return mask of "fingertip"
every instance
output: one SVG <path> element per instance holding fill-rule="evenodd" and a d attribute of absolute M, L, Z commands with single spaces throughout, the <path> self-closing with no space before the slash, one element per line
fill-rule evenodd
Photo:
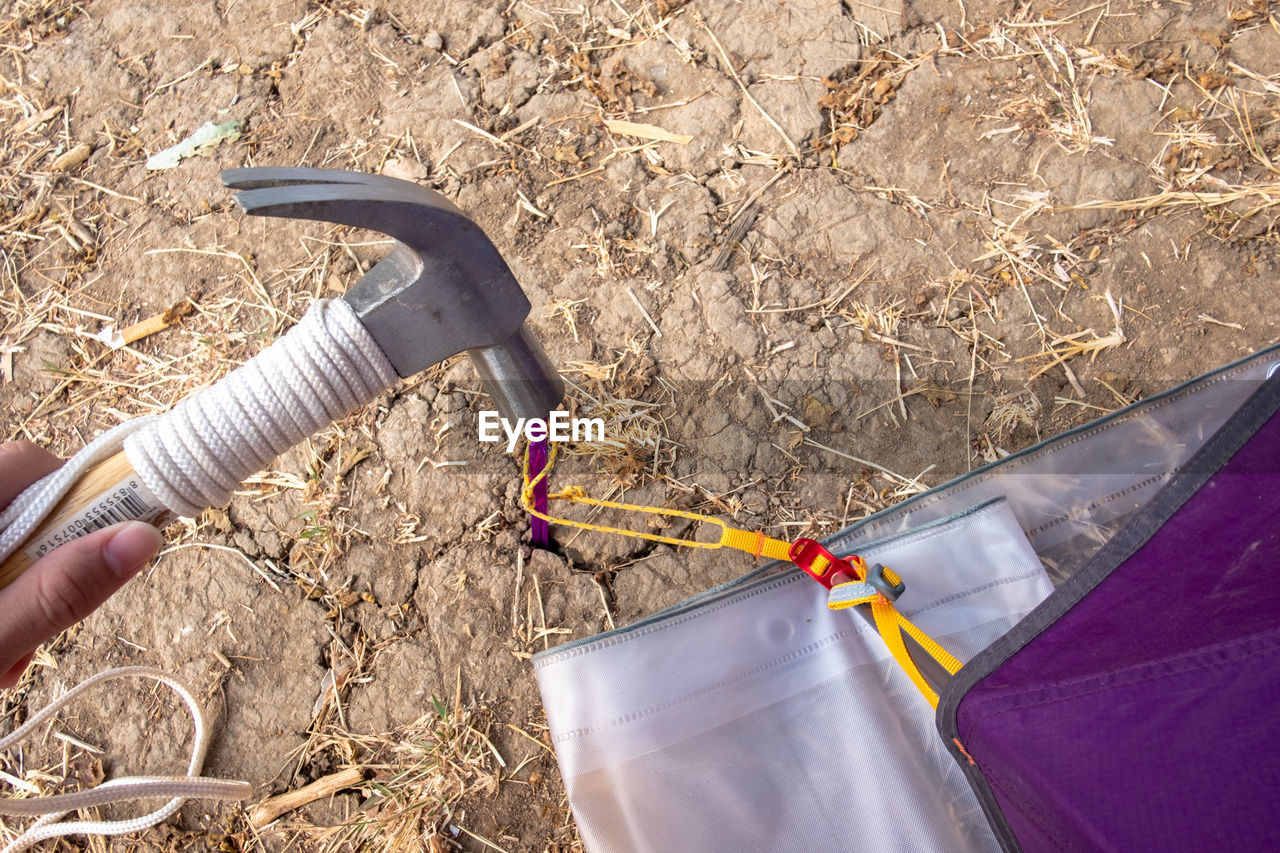
<path fill-rule="evenodd" d="M 27 653 L 20 659 L 10 667 L 8 671 L 0 675 L 0 689 L 7 689 L 15 687 L 19 682 L 34 656 L 34 650 Z"/>
<path fill-rule="evenodd" d="M 158 529 L 147 523 L 138 521 L 129 521 L 112 528 L 112 535 L 102 547 L 102 556 L 104 562 L 110 570 L 123 580 L 131 578 L 147 564 L 158 552 L 164 541 Z"/>
<path fill-rule="evenodd" d="M 0 591 L 0 609 L 6 616 L 0 619 L 0 673 L 6 685 L 22 671 L 12 671 L 9 666 L 18 650 L 31 649 L 88 616 L 131 577 L 137 574 L 158 551 L 163 541 L 159 531 L 143 522 L 124 522 L 63 544 L 37 561 L 8 587 Z"/>

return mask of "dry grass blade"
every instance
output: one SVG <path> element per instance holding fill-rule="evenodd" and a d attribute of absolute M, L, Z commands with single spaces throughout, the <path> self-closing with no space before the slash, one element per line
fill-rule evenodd
<path fill-rule="evenodd" d="M 688 135 L 673 133 L 655 125 L 639 123 L 622 120 L 606 120 L 605 124 L 610 132 L 647 140 L 672 142 L 677 144 L 686 145 L 693 141 L 693 137 Z"/>
<path fill-rule="evenodd" d="M 1280 181 L 1254 186 L 1230 186 L 1223 190 L 1211 191 L 1167 191 L 1162 193 L 1125 200 L 1102 200 L 1087 202 L 1073 207 L 1148 212 L 1167 207 L 1218 208 L 1241 202 L 1251 205 L 1251 209 L 1258 210 L 1280 205 Z"/>
<path fill-rule="evenodd" d="M 1030 379 L 1039 377 L 1054 367 L 1080 355 L 1089 355 L 1094 359 L 1100 351 L 1125 343 L 1126 339 L 1122 333 L 1113 333 L 1099 338 L 1090 328 L 1073 334 L 1055 337 L 1048 348 L 1034 355 L 1023 357 L 1018 361 L 1047 357 L 1051 357 L 1051 361 L 1031 374 Z M 1092 339 L 1080 340 L 1086 335 L 1094 335 Z"/>
<path fill-rule="evenodd" d="M 1031 374 L 1030 378 L 1034 379 L 1042 375 L 1054 367 L 1080 355 L 1089 355 L 1091 360 L 1104 350 L 1123 344 L 1127 341 L 1122 322 L 1123 300 L 1116 301 L 1109 291 L 1104 295 L 1115 320 L 1115 327 L 1109 335 L 1098 336 L 1091 328 L 1065 335 L 1054 335 L 1052 341 L 1040 352 L 1017 360 L 1022 361 L 1048 357 L 1050 361 Z M 1091 334 L 1092 338 L 1084 339 Z"/>
<path fill-rule="evenodd" d="M 931 465 L 914 477 L 906 477 L 878 464 L 806 438 L 804 444 L 835 455 L 842 458 L 873 469 L 892 483 L 895 487 L 894 498 L 902 498 L 925 491 L 928 487 L 921 482 L 920 478 L 935 466 Z"/>
<path fill-rule="evenodd" d="M 578 308 L 587 301 L 584 299 L 561 299 L 550 302 L 545 309 L 545 316 L 550 317 L 559 316 L 563 321 L 572 335 L 575 343 L 579 342 L 579 333 L 577 325 Z"/>
<path fill-rule="evenodd" d="M 900 299 L 895 299 L 874 307 L 858 301 L 851 302 L 849 307 L 838 312 L 848 320 L 850 324 L 878 340 L 892 338 L 898 334 L 899 326 L 906 312 Z"/>
<path fill-rule="evenodd" d="M 703 29 L 712 41 L 718 52 L 723 63 L 723 70 L 732 77 L 746 99 L 759 114 L 782 139 L 794 157 L 798 159 L 801 155 L 799 149 L 788 133 L 769 114 L 755 99 L 735 69 L 733 63 L 719 40 L 704 22 Z"/>

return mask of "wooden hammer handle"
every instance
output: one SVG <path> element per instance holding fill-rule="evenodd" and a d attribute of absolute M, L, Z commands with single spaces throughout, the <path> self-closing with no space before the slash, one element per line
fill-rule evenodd
<path fill-rule="evenodd" d="M 116 522 L 139 519 L 161 524 L 170 514 L 141 482 L 124 452 L 120 451 L 86 472 L 51 511 L 47 519 L 0 567 L 0 590 L 9 585 L 41 556 L 60 544 Z"/>

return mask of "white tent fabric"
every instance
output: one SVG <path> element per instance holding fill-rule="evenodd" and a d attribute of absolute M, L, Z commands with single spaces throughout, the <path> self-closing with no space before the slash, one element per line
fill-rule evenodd
<path fill-rule="evenodd" d="M 557 756 L 584 842 L 590 851 L 989 850 L 997 846 L 971 791 L 934 730 L 932 711 L 887 653 L 875 631 L 854 613 L 826 609 L 826 592 L 796 568 L 775 564 L 627 627 L 539 653 L 534 662 Z M 904 502 L 852 526 L 825 543 L 836 554 L 858 553 L 898 570 L 909 586 L 898 604 L 907 616 L 964 661 L 1003 634 L 1051 590 L 1081 567 L 1280 365 L 1278 345 Z"/>
<path fill-rule="evenodd" d="M 971 791 L 934 733 L 931 708 L 888 654 L 876 631 L 855 613 L 825 608 L 826 590 L 796 571 L 743 586 L 683 614 L 538 656 L 536 669 L 566 787 L 585 843 L 591 851 L 903 850 L 948 851 L 997 849 Z M 910 619 L 963 660 L 999 637 L 1053 589 L 1005 501 L 991 501 L 957 516 L 862 548 L 862 556 L 895 569 L 908 584 L 898 606 Z"/>

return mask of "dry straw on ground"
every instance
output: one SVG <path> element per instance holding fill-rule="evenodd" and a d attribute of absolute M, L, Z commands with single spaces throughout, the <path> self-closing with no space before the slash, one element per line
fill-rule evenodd
<path fill-rule="evenodd" d="M 538 322 L 562 353 L 571 413 L 611 423 L 608 440 L 574 446 L 560 461 L 566 482 L 591 478 L 612 499 L 642 491 L 654 501 L 739 518 L 789 537 L 826 534 L 940 482 L 940 467 L 954 474 L 1129 403 L 1143 393 L 1140 371 L 1174 344 L 1168 330 L 1260 345 L 1269 333 L 1220 294 L 1215 303 L 1127 278 L 1114 293 L 1091 284 L 1113 259 L 1154 249 L 1134 237 L 1145 224 L 1201 222 L 1213 243 L 1193 233 L 1173 248 L 1175 261 L 1217 251 L 1226 263 L 1274 252 L 1280 196 L 1279 78 L 1236 62 L 1218 45 L 1210 68 L 1146 55 L 1152 33 L 1125 30 L 1151 3 L 1024 4 L 1002 19 L 979 5 L 909 33 L 894 33 L 853 9 L 860 55 L 823 67 L 769 74 L 732 24 L 706 4 L 640 0 L 559 9 L 538 3 L 504 3 L 501 42 L 511 50 L 449 54 L 465 33 L 445 32 L 438 50 L 397 16 L 395 5 L 323 0 L 289 23 L 293 49 L 256 67 L 228 64 L 227 76 L 267 82 L 288 109 L 263 111 L 235 156 L 404 174 L 493 210 L 495 232 L 527 265 L 582 272 L 582 293 L 549 289 Z M 52 96 L 30 76 L 54 43 L 79 38 L 102 4 L 21 0 L 0 13 L 0 124 L 0 374 L 7 438 L 25 438 L 67 455 L 105 426 L 163 410 L 224 375 L 293 324 L 316 298 L 339 294 L 386 245 L 347 229 L 315 226 L 274 247 L 270 265 L 222 230 L 227 210 L 163 204 L 151 194 L 160 178 L 121 181 L 182 123 L 137 111 L 131 120 L 84 128 L 78 99 Z M 431 426 L 437 454 L 392 462 L 376 442 L 388 408 L 377 404 L 314 436 L 288 465 L 248 480 L 234 506 L 290 506 L 283 556 L 240 547 L 231 514 L 212 512 L 169 529 L 174 555 L 234 552 L 276 608 L 295 587 L 328 632 L 309 730 L 269 792 L 278 794 L 345 771 L 323 822 L 305 807 L 250 823 L 251 805 L 207 821 L 192 807 L 187 823 L 218 827 L 220 850 L 580 850 L 542 721 L 505 716 L 501 698 L 463 691 L 459 675 L 412 723 L 366 732 L 350 722 L 352 695 L 385 675 L 381 665 L 413 629 L 411 593 L 393 631 L 374 637 L 358 615 L 384 605 L 344 568 L 353 549 L 392 545 L 427 567 L 446 547 L 433 539 L 445 518 L 386 491 L 393 474 L 450 464 L 451 421 Z M 705 451 L 678 430 L 697 400 L 652 353 L 680 336 L 667 305 L 693 262 L 730 275 L 744 325 L 765 340 L 757 359 L 715 357 L 704 395 L 738 394 L 767 412 L 770 450 L 786 462 L 777 478 L 685 465 Z M 1004 84 L 968 128 L 992 163 L 1036 151 L 1015 181 L 983 175 L 956 193 L 947 163 L 969 154 L 938 138 L 937 185 L 873 180 L 855 170 L 869 130 L 903 110 L 910 87 L 957 67 L 984 69 Z M 916 260 L 908 273 L 889 278 L 883 250 L 846 258 L 838 245 L 800 259 L 762 237 L 780 205 L 815 186 L 815 175 L 832 176 L 885 217 L 899 209 L 920 227 L 890 248 Z M 1038 170 L 1049 149 L 1077 164 L 1112 163 L 1121 140 L 1101 133 L 1094 98 L 1100 81 L 1134 81 L 1160 90 L 1156 157 L 1140 166 L 1139 191 L 1063 205 Z M 294 100 L 309 85 L 308 42 L 345 32 L 352 62 L 366 58 L 396 93 L 383 105 L 369 92 L 359 135 L 331 133 Z M 548 603 L 565 595 L 572 568 L 549 580 L 516 547 L 486 571 L 515 581 L 498 606 L 512 627 L 497 655 L 521 660 L 585 629 Z M 846 352 L 874 352 L 875 377 L 840 411 L 769 369 L 828 331 Z M 3 756 L 0 769 L 17 790 L 50 789 L 95 776 L 98 758 L 75 731 L 56 729 L 41 756 Z M 558 119 L 465 100 L 462 85 L 502 80 L 512 49 L 537 56 L 537 93 L 564 96 L 574 107 Z M 198 265 L 206 280 L 143 312 L 103 289 L 103 274 L 141 263 Z M 384 131 L 382 112 L 438 83 L 458 95 L 457 142 L 436 149 L 423 131 Z M 27 714 L 39 686 L 80 645 L 75 631 L 46 646 L 18 688 L 0 694 L 0 727 Z M 115 58 L 139 77 L 139 98 L 219 81 L 220 65 L 149 69 L 147 55 Z M 673 196 L 630 202 L 657 181 L 713 187 L 707 234 L 674 236 L 671 223 L 688 221 Z M 661 92 L 634 57 L 659 46 L 672 68 L 711 74 L 722 87 Z M 519 523 L 500 491 L 450 547 L 514 537 Z M 412 379 L 398 394 L 473 399 L 479 385 L 443 366 Z M 1269 8 L 1232 0 L 1222 29 L 1177 46 L 1183 52 L 1251 28 L 1277 26 Z M 90 850 L 199 847 L 210 839 L 170 828 L 139 841 L 84 841 Z M 728 91 L 736 101 L 730 127 L 678 131 L 670 116 L 715 105 Z M 611 626 L 618 607 L 607 577 L 590 577 L 595 629 Z M 955 437 L 948 459 L 918 461 L 911 443 L 928 430 Z M 374 503 L 393 532 L 379 544 L 360 526 L 356 496 Z M 465 606 L 492 606 L 463 569 L 443 581 Z M 671 164 L 715 133 L 705 176 L 688 175 Z M 984 244 L 970 258 L 931 234 L 940 220 Z M 184 237 L 149 243 L 137 233 L 180 216 Z M 933 115 L 907 116 L 909 128 L 943 119 L 972 92 L 959 91 Z M 779 103 L 778 84 L 812 85 L 810 103 Z M 802 107 L 822 119 L 802 138 L 784 128 Z M 631 571 L 646 555 L 628 553 L 590 570 Z M 1051 218 L 1086 211 L 1115 215 L 1061 228 Z M 53 339 L 58 363 L 32 366 L 32 353 Z M 381 472 L 359 497 L 351 483 L 375 462 Z M 875 456 L 861 446 L 898 435 L 902 446 Z M 535 844 L 503 830 L 527 814 Z M 309 121 L 299 146 L 286 137 L 297 114 Z M 633 324 L 621 322 L 606 297 L 615 293 Z M 22 377 L 23 368 L 56 379 L 48 387 Z M 707 335 L 699 305 L 685 321 Z M 95 637 L 110 650 L 126 640 Z"/>

